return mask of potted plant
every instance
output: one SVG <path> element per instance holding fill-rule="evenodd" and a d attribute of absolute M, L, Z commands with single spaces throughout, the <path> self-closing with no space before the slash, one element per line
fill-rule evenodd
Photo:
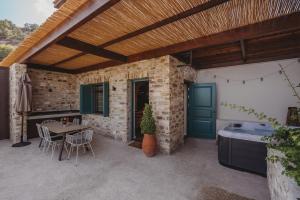
<path fill-rule="evenodd" d="M 156 148 L 157 144 L 156 145 L 155 130 L 156 130 L 155 121 L 152 114 L 152 110 L 150 105 L 149 104 L 145 104 L 145 108 L 144 108 L 142 120 L 140 125 L 142 134 L 144 135 L 142 145 L 143 152 L 144 152 L 146 156 L 150 157 L 154 156 L 156 152 Z"/>

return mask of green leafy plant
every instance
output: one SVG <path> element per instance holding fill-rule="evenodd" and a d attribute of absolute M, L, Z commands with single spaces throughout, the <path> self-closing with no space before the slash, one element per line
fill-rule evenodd
<path fill-rule="evenodd" d="M 0 44 L 0 61 L 6 57 L 14 48 L 12 45 Z"/>
<path fill-rule="evenodd" d="M 269 122 L 273 126 L 274 130 L 274 134 L 271 136 L 265 137 L 262 139 L 268 142 L 267 147 L 278 150 L 283 153 L 284 156 L 271 155 L 267 159 L 272 162 L 281 162 L 284 168 L 284 170 L 282 173 L 294 179 L 300 187 L 300 128 L 290 128 L 285 126 L 281 124 L 274 118 L 268 117 L 265 113 L 261 112 L 257 112 L 252 108 L 248 108 L 244 106 L 237 105 L 235 104 L 221 103 L 222 106 L 231 108 L 232 109 L 236 109 L 249 115 L 253 115 L 260 120 L 265 120 Z"/>
<path fill-rule="evenodd" d="M 156 127 L 155 125 L 155 121 L 152 114 L 152 109 L 150 105 L 149 104 L 145 104 L 145 108 L 144 108 L 142 120 L 140 125 L 142 133 L 145 134 L 155 134 Z"/>

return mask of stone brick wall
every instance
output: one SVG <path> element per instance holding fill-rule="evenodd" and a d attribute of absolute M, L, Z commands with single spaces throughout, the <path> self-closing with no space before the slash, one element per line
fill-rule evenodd
<path fill-rule="evenodd" d="M 177 67 L 181 62 L 170 56 L 163 56 L 163 57 L 136 62 L 75 75 L 33 69 L 29 69 L 28 72 L 32 80 L 33 92 L 33 111 L 47 111 L 64 110 L 73 109 L 79 109 L 80 99 L 80 84 L 99 83 L 109 81 L 109 102 L 110 111 L 109 118 L 94 114 L 90 115 L 84 115 L 83 119 L 88 121 L 98 133 L 115 138 L 124 142 L 129 142 L 132 134 L 131 127 L 131 84 L 134 79 L 149 78 L 149 100 L 152 107 L 157 129 L 156 131 L 158 144 L 161 152 L 170 153 L 183 143 L 184 131 L 184 80 L 193 81 L 197 73 L 190 67 Z"/>
<path fill-rule="evenodd" d="M 20 142 L 22 117 L 16 111 L 15 106 L 17 98 L 18 87 L 18 83 L 20 78 L 27 70 L 27 69 L 26 65 L 20 64 L 14 64 L 10 67 L 9 74 L 9 91 L 10 95 L 9 99 L 10 103 L 9 111 L 10 123 L 10 140 L 14 143 Z M 25 115 L 24 120 L 24 141 L 26 141 L 27 136 L 26 132 L 27 128 L 26 124 L 27 118 Z"/>
<path fill-rule="evenodd" d="M 170 121 L 169 117 L 170 109 L 169 64 L 169 56 L 159 58 L 147 60 L 118 66 L 90 72 L 79 74 L 77 80 L 78 80 L 77 89 L 79 91 L 80 84 L 97 83 L 108 81 L 110 86 L 110 93 L 109 97 L 110 103 L 110 113 L 109 117 L 104 117 L 100 115 L 84 115 L 83 119 L 88 121 L 100 133 L 127 142 L 130 140 L 131 132 L 131 123 L 130 119 L 131 113 L 131 80 L 142 78 L 149 78 L 149 99 L 153 109 L 154 118 L 156 119 L 157 131 L 157 137 L 161 152 L 162 151 L 168 153 L 170 152 L 170 142 L 169 131 Z M 117 89 L 113 92 L 113 87 Z"/>
<path fill-rule="evenodd" d="M 131 131 L 131 80 L 141 78 L 149 78 L 149 99 L 152 106 L 154 116 L 157 128 L 157 140 L 161 151 L 167 153 L 173 152 L 179 145 L 183 143 L 184 135 L 184 93 L 183 89 L 185 80 L 192 81 L 196 80 L 196 71 L 192 68 L 187 66 L 178 68 L 177 66 L 183 64 L 175 58 L 168 56 L 164 56 L 159 58 L 141 61 L 129 64 L 122 65 L 95 71 L 79 74 L 77 80 L 78 80 L 77 91 L 79 91 L 80 84 L 97 83 L 108 81 L 110 85 L 110 113 L 109 117 L 103 117 L 99 115 L 84 115 L 83 119 L 88 121 L 100 134 L 106 135 L 126 142 L 130 141 Z M 112 89 L 113 87 L 117 89 L 114 92 Z"/>
<path fill-rule="evenodd" d="M 284 169 L 280 162 L 273 163 L 269 161 L 267 163 L 267 172 L 268 182 L 270 193 L 271 199 L 274 200 L 295 200 L 300 197 L 300 188 L 294 180 L 282 174 L 283 169 Z M 284 155 L 280 152 L 276 150 L 268 149 L 268 156 L 274 155 L 278 156 L 282 156 Z"/>
<path fill-rule="evenodd" d="M 183 63 L 173 57 L 170 57 L 170 114 L 170 150 L 171 152 L 178 148 L 178 146 L 184 142 L 184 82 L 189 81 L 194 82 L 196 79 L 196 72 L 192 67 L 186 66 L 178 67 L 179 65 L 183 65 Z"/>
<path fill-rule="evenodd" d="M 44 70 L 28 69 L 28 73 L 32 81 L 32 95 L 33 103 L 32 107 L 33 111 L 56 111 L 73 109 L 74 110 L 78 109 L 78 102 L 77 97 L 78 95 L 76 89 L 76 75 L 47 71 Z"/>

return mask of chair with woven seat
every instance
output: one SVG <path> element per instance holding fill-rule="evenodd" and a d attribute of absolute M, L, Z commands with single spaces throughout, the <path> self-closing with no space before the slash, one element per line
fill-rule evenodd
<path fill-rule="evenodd" d="M 66 137 L 66 143 L 70 145 L 70 149 L 68 151 L 68 159 L 70 159 L 71 153 L 72 153 L 74 148 L 76 148 L 76 160 L 75 164 L 77 167 L 78 161 L 78 152 L 80 147 L 83 147 L 85 153 L 85 149 L 87 145 L 90 149 L 93 156 L 94 158 L 95 156 L 91 143 L 93 138 L 93 130 L 89 130 L 91 129 L 87 130 L 77 133 L 70 135 L 72 134 L 67 134 Z"/>

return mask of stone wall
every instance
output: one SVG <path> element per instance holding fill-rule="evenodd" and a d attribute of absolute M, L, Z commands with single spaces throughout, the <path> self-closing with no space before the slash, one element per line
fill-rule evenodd
<path fill-rule="evenodd" d="M 33 98 L 32 107 L 33 111 L 51 111 L 70 110 L 70 109 L 74 110 L 78 109 L 78 104 L 77 97 L 78 91 L 76 91 L 76 75 L 47 71 L 44 70 L 28 69 L 28 73 L 32 81 L 32 100 Z"/>
<path fill-rule="evenodd" d="M 89 72 L 78 75 L 78 79 L 77 90 L 79 90 L 80 84 L 95 83 L 100 83 L 108 80 L 110 87 L 109 94 L 110 108 L 110 112 L 109 117 L 104 117 L 100 115 L 84 115 L 83 119 L 88 121 L 99 133 L 110 136 L 116 139 L 122 140 L 124 142 L 129 142 L 131 135 L 131 123 L 130 119 L 131 113 L 131 80 L 142 78 L 149 78 L 149 99 L 153 109 L 154 118 L 156 119 L 157 131 L 157 137 L 161 152 L 162 151 L 168 153 L 170 152 L 170 139 L 169 135 L 170 119 L 169 120 L 170 107 L 169 64 L 169 56 L 147 60 L 113 67 Z M 111 88 L 116 88 L 115 91 Z"/>
<path fill-rule="evenodd" d="M 73 109 L 79 109 L 80 99 L 80 85 L 83 84 L 109 82 L 109 102 L 110 112 L 109 117 L 104 117 L 99 114 L 83 115 L 83 120 L 87 120 L 94 128 L 96 132 L 126 142 L 130 142 L 132 133 L 131 128 L 131 88 L 132 80 L 136 79 L 145 78 L 149 78 L 149 100 L 152 107 L 157 129 L 156 131 L 158 144 L 161 152 L 170 153 L 183 143 L 184 131 L 184 80 L 194 81 L 196 73 L 191 67 L 177 67 L 181 62 L 170 56 L 163 57 L 136 62 L 88 72 L 75 75 L 33 69 L 29 69 L 28 72 L 32 80 L 33 92 L 33 111 L 47 111 L 64 110 Z"/>
<path fill-rule="evenodd" d="M 283 167 L 280 162 L 273 163 L 269 161 L 268 160 L 267 167 L 267 172 L 268 182 L 271 198 L 273 200 L 295 200 L 300 197 L 300 187 L 298 186 L 297 185 L 295 181 L 288 177 L 284 175 L 282 175 Z M 275 155 L 279 156 L 283 156 L 282 153 L 276 150 L 270 150 L 269 148 L 268 152 L 268 156 Z"/>
<path fill-rule="evenodd" d="M 9 72 L 9 92 L 10 98 L 9 96 L 10 105 L 9 109 L 10 125 L 10 140 L 14 143 L 20 142 L 22 118 L 16 111 L 15 104 L 16 104 L 18 89 L 18 84 L 19 80 L 22 75 L 22 74 L 26 73 L 27 69 L 26 65 L 20 64 L 14 64 L 10 67 Z M 24 118 L 24 137 L 23 137 L 25 142 L 27 138 L 27 136 L 26 132 L 27 128 L 26 123 L 27 119 L 26 115 Z"/>
<path fill-rule="evenodd" d="M 176 149 L 178 145 L 183 143 L 184 131 L 183 132 L 184 118 L 184 94 L 183 89 L 185 80 L 193 81 L 197 73 L 190 67 L 183 67 L 179 68 L 176 66 L 183 63 L 170 56 L 165 56 L 159 58 L 141 61 L 137 62 L 89 72 L 78 75 L 78 79 L 77 91 L 79 91 L 80 84 L 97 83 L 108 81 L 110 86 L 110 113 L 109 117 L 104 117 L 100 115 L 84 115 L 83 119 L 88 121 L 100 134 L 106 135 L 129 143 L 131 136 L 131 80 L 142 78 L 149 78 L 149 100 L 152 107 L 157 129 L 157 138 L 161 152 L 170 153 Z M 113 87 L 117 89 L 114 92 Z"/>
<path fill-rule="evenodd" d="M 178 146 L 184 142 L 184 89 L 184 85 L 185 81 L 195 82 L 196 77 L 196 71 L 192 68 L 188 66 L 184 66 L 178 67 L 179 65 L 183 65 L 183 63 L 173 57 L 170 57 L 170 114 L 170 148 L 171 152 L 178 148 Z"/>

